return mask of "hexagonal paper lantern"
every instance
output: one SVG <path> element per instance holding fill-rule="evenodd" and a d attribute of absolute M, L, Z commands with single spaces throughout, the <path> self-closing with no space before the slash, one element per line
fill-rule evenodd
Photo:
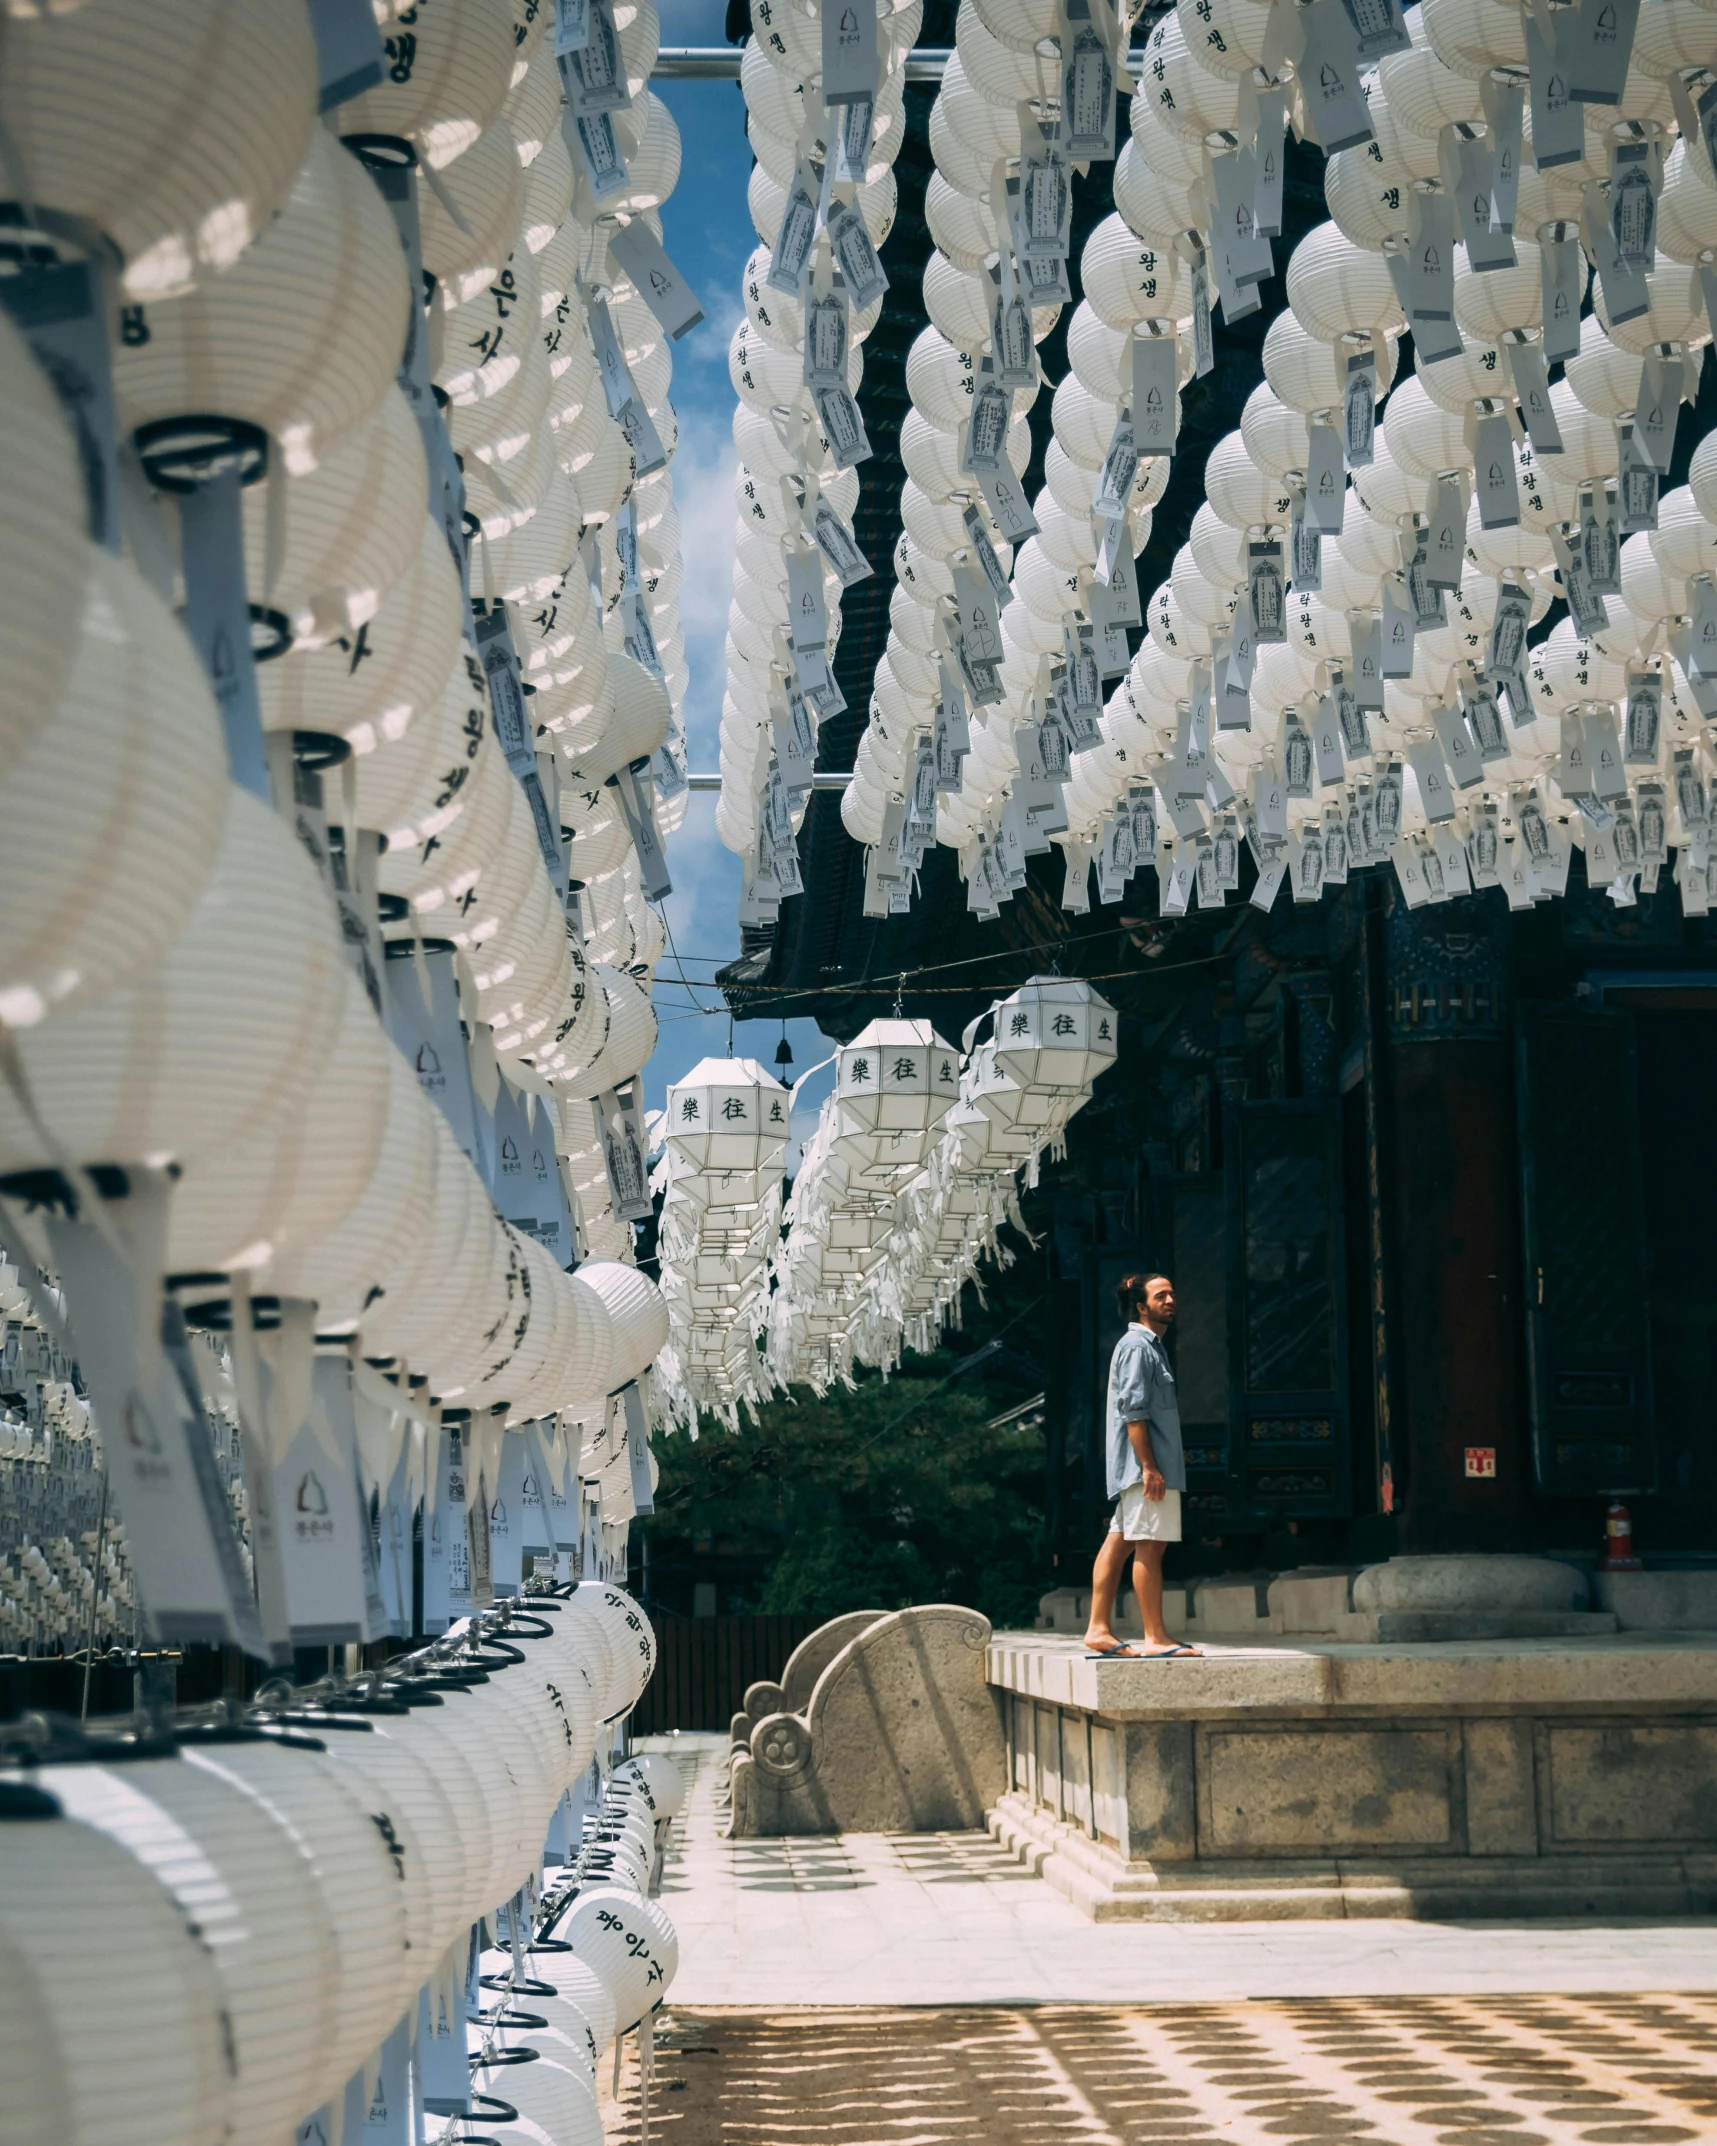
<path fill-rule="evenodd" d="M 959 1055 L 938 1036 L 928 1022 L 880 1019 L 869 1024 L 853 1042 L 837 1051 L 836 1099 L 847 1127 L 858 1132 L 923 1130 L 938 1122 L 959 1095 Z"/>
<path fill-rule="evenodd" d="M 1084 980 L 1037 976 L 999 1003 L 995 1011 L 995 1053 L 997 1068 L 1022 1087 L 1062 1091 L 1086 1088 L 1116 1060 L 1118 1023 L 1115 1009 Z"/>
<path fill-rule="evenodd" d="M 967 1071 L 965 1097 L 997 1125 L 1015 1133 L 1038 1132 L 1060 1126 L 1071 1113 L 1073 1096 L 1071 1092 L 1020 1082 L 999 1062 L 995 1045 L 987 1042 L 974 1050 Z"/>
<path fill-rule="evenodd" d="M 697 1064 L 682 1082 L 670 1086 L 664 1135 L 681 1155 L 702 1170 L 752 1172 L 779 1158 L 789 1136 L 790 1102 L 788 1092 L 753 1060 L 707 1058 Z"/>

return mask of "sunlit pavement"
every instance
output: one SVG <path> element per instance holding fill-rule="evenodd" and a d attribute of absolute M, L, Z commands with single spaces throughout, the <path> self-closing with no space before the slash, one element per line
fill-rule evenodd
<path fill-rule="evenodd" d="M 1363 2139 L 1394 2146 L 1648 2146 L 1717 2138 L 1717 1932 L 1711 1924 L 1439 1924 L 1393 1921 L 1096 1926 L 980 1834 L 730 1842 L 724 1839 L 725 1738 L 647 1739 L 678 1754 L 692 1785 L 668 1860 L 662 1896 L 679 1932 L 682 1966 L 658 2026 L 648 2132 L 665 2146 L 939 2145 L 943 2142 L 1167 2146 Z M 640 2138 L 636 2061 L 628 2055 L 610 2137 Z"/>

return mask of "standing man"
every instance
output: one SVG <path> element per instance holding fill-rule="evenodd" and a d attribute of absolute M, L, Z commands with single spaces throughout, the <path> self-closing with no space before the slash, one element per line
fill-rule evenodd
<path fill-rule="evenodd" d="M 1150 1659 L 1197 1655 L 1200 1650 L 1174 1641 L 1163 1622 L 1163 1545 L 1181 1539 L 1181 1497 L 1186 1478 L 1175 1384 L 1162 1341 L 1175 1314 L 1173 1286 L 1166 1276 L 1149 1273 L 1124 1277 L 1117 1290 L 1117 1308 L 1128 1326 L 1112 1354 L 1108 1387 L 1107 1491 L 1116 1502 L 1107 1537 L 1095 1560 L 1086 1647 L 1094 1656 Z M 1129 1553 L 1145 1643 L 1143 1652 L 1118 1640 L 1111 1625 L 1116 1599 Z"/>

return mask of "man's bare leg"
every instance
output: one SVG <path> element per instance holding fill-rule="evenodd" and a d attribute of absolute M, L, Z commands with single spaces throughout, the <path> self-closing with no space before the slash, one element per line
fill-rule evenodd
<path fill-rule="evenodd" d="M 1112 1627 L 1115 1604 L 1130 1548 L 1143 1547 L 1128 1544 L 1119 1532 L 1111 1532 L 1105 1538 L 1094 1563 L 1089 1619 L 1085 1640 L 1087 1648 L 1110 1648 L 1120 1644 Z"/>
<path fill-rule="evenodd" d="M 1140 1613 L 1145 1644 L 1153 1649 L 1176 1645 L 1163 1620 L 1163 1564 L 1165 1544 L 1156 1541 L 1140 1540 L 1133 1544 L 1133 1582 Z"/>

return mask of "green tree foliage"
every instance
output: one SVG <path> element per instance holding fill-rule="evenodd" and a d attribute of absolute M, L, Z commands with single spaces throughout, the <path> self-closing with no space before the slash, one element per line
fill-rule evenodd
<path fill-rule="evenodd" d="M 1030 1625 L 1049 1580 L 1043 1535 L 1044 1457 L 1040 1412 L 992 1428 L 993 1420 L 1028 1396 L 1016 1369 L 985 1377 L 986 1366 L 950 1379 L 962 1360 L 946 1350 L 909 1360 L 911 1376 L 863 1376 L 854 1391 L 837 1389 L 820 1400 L 804 1389 L 774 1401 L 736 1434 L 711 1426 L 695 1441 L 680 1433 L 656 1442 L 661 1478 L 648 1530 L 653 1566 L 677 1563 L 696 1536 L 751 1553 L 761 1575 L 744 1606 L 763 1612 L 832 1616 L 854 1609 L 952 1600 L 981 1610 L 1000 1626 Z"/>

